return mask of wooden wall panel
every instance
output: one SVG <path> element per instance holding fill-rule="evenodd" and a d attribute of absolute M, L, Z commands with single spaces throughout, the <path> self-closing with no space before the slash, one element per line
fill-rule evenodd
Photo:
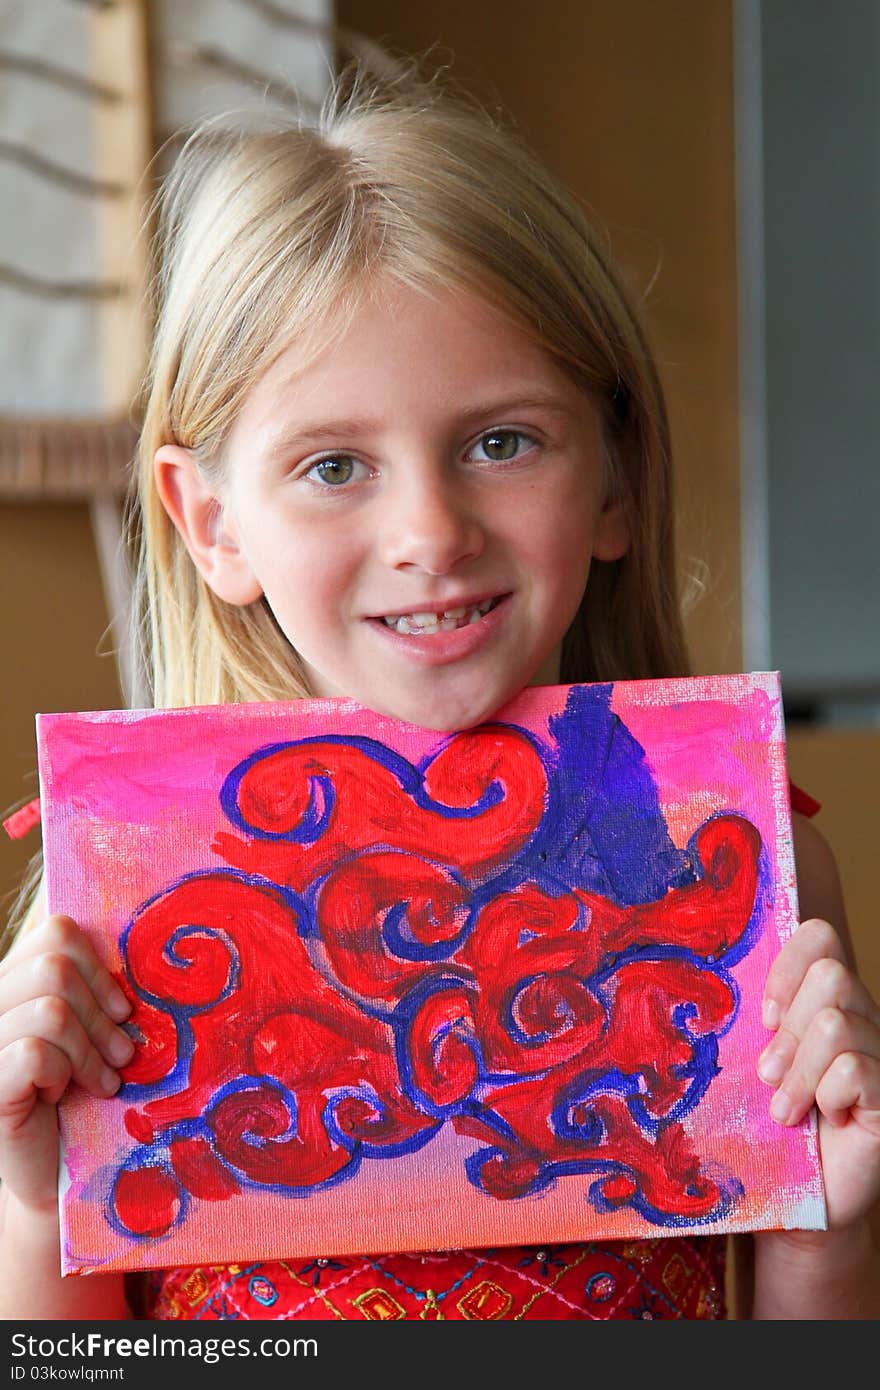
<path fill-rule="evenodd" d="M 108 620 L 87 506 L 67 503 L 0 507 L 0 551 L 3 580 L 3 719 L 0 723 L 0 810 L 4 818 L 8 809 L 37 795 L 34 711 L 119 707 L 121 700 L 116 664 L 105 636 Z M 25 864 L 40 844 L 36 830 L 15 844 L 3 834 L 0 840 L 0 920 L 4 920 Z"/>
<path fill-rule="evenodd" d="M 789 767 L 792 778 L 823 804 L 816 822 L 833 846 L 837 857 L 860 971 L 876 998 L 880 999 L 880 932 L 877 925 L 877 891 L 874 876 L 876 848 L 880 826 L 877 791 L 880 781 L 880 732 L 870 730 L 828 729 L 795 726 L 788 734 Z"/>

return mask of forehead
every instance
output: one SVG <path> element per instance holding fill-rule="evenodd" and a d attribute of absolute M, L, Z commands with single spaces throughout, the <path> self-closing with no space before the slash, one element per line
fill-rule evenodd
<path fill-rule="evenodd" d="M 341 407 L 359 414 L 386 408 L 455 407 L 468 398 L 507 395 L 520 389 L 525 393 L 555 395 L 571 407 L 588 404 L 586 395 L 551 355 L 512 315 L 471 293 L 453 289 L 421 289 L 385 280 L 351 305 L 337 307 L 305 335 L 285 345 L 247 398 L 238 421 L 251 430 L 271 430 L 279 414 L 295 416 L 332 407 L 338 416 Z"/>

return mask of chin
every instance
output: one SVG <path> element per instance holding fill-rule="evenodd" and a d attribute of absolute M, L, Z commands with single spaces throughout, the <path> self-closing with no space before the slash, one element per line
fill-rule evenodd
<path fill-rule="evenodd" d="M 372 705 L 376 712 L 428 730 L 445 733 L 460 732 L 491 720 L 498 711 L 519 693 L 519 687 L 515 691 L 494 700 L 452 698 L 412 702 L 393 700 Z"/>

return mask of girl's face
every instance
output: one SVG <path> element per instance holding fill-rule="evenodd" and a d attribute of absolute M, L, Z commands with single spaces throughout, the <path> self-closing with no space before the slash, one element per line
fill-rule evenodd
<path fill-rule="evenodd" d="M 341 338 L 304 368 L 295 346 L 282 353 L 248 398 L 228 439 L 224 485 L 202 537 L 190 535 L 202 513 L 186 494 L 205 487 L 181 450 L 165 448 L 157 456 L 160 490 L 203 573 L 221 598 L 245 604 L 264 594 L 281 628 L 302 658 L 314 696 L 347 696 L 381 713 L 440 731 L 466 727 L 488 718 L 526 685 L 558 682 L 561 643 L 582 598 L 592 558 L 614 560 L 627 548 L 626 528 L 619 509 L 607 504 L 597 411 L 561 369 L 521 331 L 481 301 L 447 292 L 432 297 L 389 282 L 359 310 Z"/>

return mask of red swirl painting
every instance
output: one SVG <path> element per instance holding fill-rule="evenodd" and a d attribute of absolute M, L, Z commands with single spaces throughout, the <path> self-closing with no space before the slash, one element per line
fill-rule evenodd
<path fill-rule="evenodd" d="M 772 1128 L 755 1074 L 762 975 L 796 917 L 778 691 L 766 676 L 529 691 L 488 725 L 446 737 L 395 723 L 343 702 L 41 718 L 39 739 L 51 905 L 85 923 L 134 1004 L 128 1027 L 138 1046 L 117 1098 L 104 1103 L 74 1092 L 62 1106 L 64 1263 L 68 1271 L 314 1255 L 822 1224 L 821 1186 L 812 1127 Z"/>

